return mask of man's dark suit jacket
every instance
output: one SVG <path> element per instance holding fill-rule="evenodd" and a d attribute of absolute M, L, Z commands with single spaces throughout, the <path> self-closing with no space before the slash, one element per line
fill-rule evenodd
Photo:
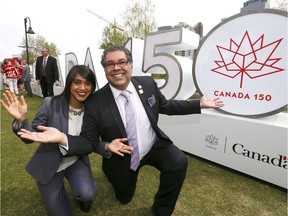
<path fill-rule="evenodd" d="M 99 148 L 104 148 L 103 143 L 99 143 L 99 138 L 103 141 L 110 142 L 115 139 L 127 137 L 124 126 L 110 87 L 108 83 L 107 85 L 95 92 L 94 95 L 89 98 L 85 104 L 85 112 L 81 136 L 77 138 L 68 137 L 69 148 L 68 155 L 77 155 L 86 154 L 94 150 L 95 152 Z M 201 113 L 200 105 L 200 101 L 172 100 L 167 100 L 158 88 L 156 83 L 151 77 L 146 76 L 132 77 L 132 81 L 141 100 L 145 109 L 151 125 L 160 141 L 151 148 L 158 148 L 162 146 L 171 144 L 172 142 L 169 138 L 157 125 L 159 114 L 176 115 L 181 115 L 197 113 Z M 112 184 L 120 190 L 126 188 L 129 179 L 130 165 L 130 160 L 131 156 L 127 154 L 123 157 L 114 154 L 109 158 L 103 158 L 103 170 Z"/>
<path fill-rule="evenodd" d="M 40 144 L 36 151 L 28 163 L 26 169 L 28 172 L 34 179 L 42 184 L 47 184 L 55 174 L 59 167 L 62 158 L 62 154 L 59 149 L 59 145 L 56 143 L 52 144 Z M 62 110 L 58 112 L 51 108 L 50 101 L 51 103 L 51 97 L 45 97 L 44 100 L 31 125 L 29 124 L 27 119 L 22 123 L 21 127 L 16 129 L 13 126 L 13 130 L 16 134 L 22 128 L 32 131 L 37 131 L 36 127 L 39 125 L 54 127 L 63 132 L 67 134 L 68 132 L 68 118 L 64 116 Z M 83 155 L 80 159 L 84 161 L 87 166 L 90 166 L 90 162 L 87 155 Z M 21 140 L 28 144 L 32 142 L 28 140 L 23 139 Z M 69 107 L 67 107 L 68 112 Z"/>
<path fill-rule="evenodd" d="M 45 75 L 46 79 L 49 84 L 53 84 L 56 80 L 59 80 L 59 72 L 56 58 L 53 57 L 49 55 L 46 64 L 45 71 Z M 39 56 L 36 61 L 36 80 L 41 80 L 42 78 L 42 74 L 43 58 L 44 58 L 43 56 Z"/>

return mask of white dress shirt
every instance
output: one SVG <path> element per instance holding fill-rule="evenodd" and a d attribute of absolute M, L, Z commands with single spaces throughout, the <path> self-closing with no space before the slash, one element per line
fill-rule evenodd
<path fill-rule="evenodd" d="M 68 134 L 77 136 L 80 135 L 82 125 L 83 121 L 83 115 L 84 113 L 82 111 L 81 115 L 73 115 L 73 114 L 69 112 L 68 129 Z M 71 156 L 67 157 L 62 157 L 62 160 L 57 171 L 58 172 L 59 172 L 67 168 L 72 165 L 78 160 L 78 156 Z M 64 155 L 67 153 L 66 149 L 60 148 L 63 146 L 59 145 L 59 148 L 62 154 Z M 80 111 L 82 109 L 75 109 L 76 111 Z"/>
<path fill-rule="evenodd" d="M 126 90 L 130 92 L 130 100 L 132 103 L 136 120 L 137 134 L 138 145 L 139 147 L 140 160 L 150 151 L 156 139 L 156 134 L 153 129 L 148 118 L 147 114 L 136 90 L 133 84 L 132 85 L 131 81 Z M 119 111 L 123 122 L 125 127 L 126 125 L 125 112 L 125 105 L 126 99 L 122 96 L 120 95 L 122 91 L 115 88 L 111 85 L 110 86 Z M 121 138 L 123 137 L 118 137 Z"/>

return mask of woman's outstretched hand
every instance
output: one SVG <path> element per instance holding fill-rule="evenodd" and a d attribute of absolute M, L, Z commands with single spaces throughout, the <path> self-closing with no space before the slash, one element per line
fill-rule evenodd
<path fill-rule="evenodd" d="M 58 143 L 62 145 L 66 145 L 67 143 L 67 139 L 66 135 L 57 129 L 53 127 L 37 126 L 37 129 L 41 132 L 32 132 L 28 130 L 24 129 L 22 129 L 16 134 L 18 135 L 22 138 L 30 140 L 35 142 L 46 143 Z"/>
<path fill-rule="evenodd" d="M 23 96 L 21 95 L 19 99 L 18 101 L 18 99 L 14 92 L 11 92 L 7 90 L 3 94 L 4 100 L 0 100 L 0 102 L 2 106 L 10 115 L 11 116 L 20 124 L 26 119 L 28 110 L 28 107 Z"/>

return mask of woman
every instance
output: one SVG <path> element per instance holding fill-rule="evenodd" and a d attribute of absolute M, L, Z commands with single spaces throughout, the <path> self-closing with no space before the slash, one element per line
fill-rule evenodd
<path fill-rule="evenodd" d="M 48 145 L 46 144 L 40 144 L 33 156 L 26 166 L 26 170 L 34 177 L 37 183 L 39 191 L 48 211 L 48 215 L 59 216 L 71 216 L 71 207 L 64 186 L 64 177 L 67 179 L 71 186 L 74 198 L 79 201 L 81 210 L 88 213 L 91 209 L 92 199 L 96 191 L 96 184 L 92 176 L 88 155 L 80 156 L 63 157 L 67 151 L 56 143 Z M 67 76 L 64 91 L 59 95 L 45 98 L 30 127 L 27 118 L 27 113 L 28 109 L 23 96 L 21 96 L 19 101 L 14 93 L 7 91 L 3 94 L 6 102 L 0 101 L 2 105 L 15 120 L 13 123 L 13 130 L 16 134 L 22 129 L 26 129 L 30 131 L 38 131 L 37 126 L 41 125 L 54 127 L 63 132 L 73 135 L 79 135 L 81 130 L 84 108 L 83 102 L 94 92 L 96 83 L 95 73 L 84 65 L 77 65 L 72 67 Z M 26 139 L 21 140 L 27 144 L 33 142 Z"/>

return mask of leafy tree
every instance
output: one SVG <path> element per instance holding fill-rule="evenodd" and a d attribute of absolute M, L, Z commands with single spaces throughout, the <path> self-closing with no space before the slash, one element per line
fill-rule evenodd
<path fill-rule="evenodd" d="M 114 44 L 124 45 L 128 41 L 128 37 L 141 38 L 143 39 L 148 32 L 156 31 L 157 27 L 153 16 L 154 12 L 154 4 L 151 3 L 151 0 L 146 0 L 143 2 L 140 0 L 135 0 L 130 3 L 125 11 L 121 17 L 122 17 L 124 24 L 125 28 L 122 32 L 118 25 L 114 21 L 114 25 L 110 25 L 105 27 L 102 34 L 102 38 L 100 48 L 104 49 Z"/>
<path fill-rule="evenodd" d="M 275 3 L 275 4 L 276 7 L 274 8 L 278 9 L 288 11 L 288 1 L 286 0 L 276 0 Z"/>
<path fill-rule="evenodd" d="M 37 57 L 41 55 L 42 48 L 45 47 L 49 48 L 50 52 L 50 55 L 56 57 L 61 54 L 55 43 L 46 41 L 45 37 L 38 35 L 35 36 L 27 35 L 28 44 L 29 60 L 29 64 L 33 64 Z M 21 55 L 22 58 L 27 59 L 26 46 L 25 37 L 22 41 L 21 46 L 23 49 Z"/>
<path fill-rule="evenodd" d="M 119 45 L 124 45 L 126 42 L 128 38 L 128 34 L 127 33 L 117 29 L 115 26 L 106 26 L 103 31 L 102 35 L 102 39 L 100 47 L 101 49 L 105 49 L 112 45 L 118 44 Z"/>
<path fill-rule="evenodd" d="M 132 1 L 122 16 L 123 17 L 125 29 L 131 37 L 142 39 L 144 38 L 147 33 L 155 31 L 157 29 L 157 25 L 154 18 L 153 14 L 154 14 L 155 5 L 149 0 L 142 1 L 140 0 L 134 0 L 136 1 Z"/>

